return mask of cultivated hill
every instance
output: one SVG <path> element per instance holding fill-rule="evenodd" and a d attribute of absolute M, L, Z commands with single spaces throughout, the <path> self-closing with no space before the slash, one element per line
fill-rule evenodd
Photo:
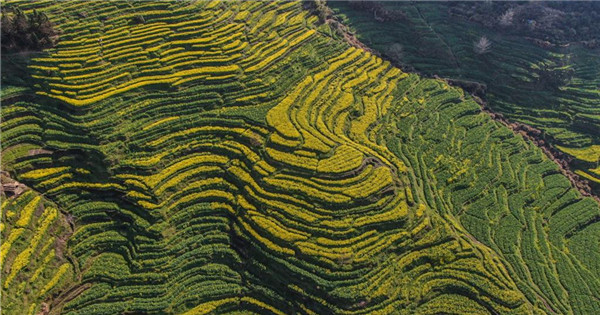
<path fill-rule="evenodd" d="M 550 144 L 558 157 L 579 177 L 590 184 L 594 193 L 600 196 L 600 60 L 599 33 L 592 30 L 600 27 L 597 16 L 600 9 L 600 3 L 563 1 L 536 3 L 509 2 L 469 3 L 462 2 L 354 1 L 331 1 L 329 4 L 362 41 L 396 63 L 430 76 L 441 76 L 469 89 L 485 99 L 489 107 L 511 121 L 527 125 L 523 129 L 546 145 Z M 481 44 L 482 38 L 487 45 Z"/>
<path fill-rule="evenodd" d="M 45 12 L 61 33 L 56 47 L 31 56 L 22 83 L 3 73 L 2 102 L 2 153 L 3 183 L 19 187 L 17 196 L 5 192 L 2 197 L 2 311 L 7 314 L 195 314 L 220 313 L 295 314 L 592 314 L 600 310 L 600 207 L 594 199 L 582 197 L 539 148 L 489 117 L 465 92 L 442 81 L 405 73 L 366 51 L 351 46 L 300 2 L 106 1 L 8 1 L 4 7 Z"/>

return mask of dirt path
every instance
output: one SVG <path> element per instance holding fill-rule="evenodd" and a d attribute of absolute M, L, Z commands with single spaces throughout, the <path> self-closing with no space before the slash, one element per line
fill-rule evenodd
<path fill-rule="evenodd" d="M 457 69 L 461 69 L 459 62 L 458 64 L 458 59 L 450 45 L 444 39 L 431 25 L 426 19 L 422 13 L 418 6 L 414 6 L 414 7 L 418 13 L 420 18 L 430 30 L 439 40 L 441 42 L 445 45 L 449 52 L 452 58 L 452 62 Z"/>

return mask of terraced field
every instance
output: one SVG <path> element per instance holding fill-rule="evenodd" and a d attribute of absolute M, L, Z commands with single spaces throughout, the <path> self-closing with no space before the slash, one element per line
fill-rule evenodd
<path fill-rule="evenodd" d="M 40 307 L 49 292 L 56 287 L 59 287 L 72 277 L 73 271 L 72 266 L 68 261 L 68 255 L 65 251 L 65 242 L 70 232 L 66 221 L 56 208 L 41 196 L 28 189 L 16 199 L 3 199 L 2 204 L 3 221 L 0 226 L 3 240 L 0 255 L 0 263 L 3 275 L 2 284 L 2 307 L 4 313 L 32 313 Z"/>
<path fill-rule="evenodd" d="M 478 82 L 487 86 L 486 100 L 492 109 L 501 113 L 510 120 L 526 124 L 542 131 L 542 138 L 573 159 L 570 165 L 577 174 L 591 182 L 596 192 L 600 192 L 600 123 L 600 49 L 587 49 L 576 44 L 552 47 L 541 47 L 523 36 L 509 35 L 450 14 L 450 6 L 443 3 L 428 2 L 420 3 L 398 2 L 382 2 L 384 8 L 403 12 L 403 17 L 393 21 L 379 22 L 371 11 L 352 8 L 347 1 L 333 1 L 329 4 L 355 32 L 358 38 L 369 46 L 400 63 L 414 68 L 421 73 L 470 82 Z M 483 36 L 488 37 L 492 45 L 488 53 L 480 55 L 474 51 L 473 46 Z"/>
<path fill-rule="evenodd" d="M 9 88 L 3 81 L 2 136 L 2 169 L 29 188 L 17 197 L 2 195 L 2 308 L 9 314 L 206 314 L 210 313 L 305 314 L 593 314 L 600 311 L 600 207 L 592 198 L 583 198 L 538 148 L 491 119 L 463 92 L 442 82 L 404 73 L 383 60 L 330 36 L 331 30 L 299 2 L 148 2 L 10 1 L 4 5 L 46 12 L 62 31 L 59 45 L 30 60 L 31 86 Z"/>
<path fill-rule="evenodd" d="M 581 199 L 566 178 L 560 173 L 557 165 L 551 161 L 534 145 L 514 136 L 508 129 L 478 111 L 479 105 L 471 100 L 464 100 L 463 92 L 453 88 L 444 90 L 444 83 L 428 80 L 421 80 L 414 75 L 404 81 L 404 88 L 398 97 L 405 97 L 405 101 L 396 106 L 390 120 L 396 124 L 394 131 L 386 137 L 388 148 L 402 158 L 411 171 L 410 176 L 424 193 L 425 202 L 450 222 L 458 221 L 470 239 L 485 244 L 505 262 L 509 273 L 521 292 L 544 312 L 562 314 L 595 314 L 598 309 L 598 223 L 598 203 L 589 198 Z M 429 100 L 418 106 L 419 99 Z M 594 279 L 586 284 L 584 279 Z"/>

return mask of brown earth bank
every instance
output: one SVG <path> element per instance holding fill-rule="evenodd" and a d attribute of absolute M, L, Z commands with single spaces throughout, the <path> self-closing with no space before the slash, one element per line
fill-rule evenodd
<path fill-rule="evenodd" d="M 569 179 L 574 187 L 584 196 L 588 196 L 593 198 L 600 203 L 600 192 L 593 189 L 589 181 L 574 173 L 570 166 L 573 160 L 573 158 L 553 147 L 545 138 L 544 133 L 540 130 L 523 123 L 510 121 L 501 114 L 494 111 L 488 106 L 485 97 L 486 85 L 478 82 L 465 81 L 442 78 L 435 75 L 431 76 L 421 73 L 406 65 L 401 65 L 386 56 L 362 43 L 350 30 L 347 26 L 343 24 L 330 8 L 326 6 L 322 0 L 305 1 L 305 7 L 319 16 L 321 22 L 329 25 L 352 46 L 362 49 L 390 62 L 390 63 L 406 72 L 414 73 L 427 78 L 432 78 L 444 80 L 450 85 L 461 87 L 472 96 L 475 101 L 481 106 L 481 110 L 493 119 L 511 129 L 515 134 L 519 134 L 530 141 L 537 146 L 553 161 L 559 166 L 561 173 Z"/>

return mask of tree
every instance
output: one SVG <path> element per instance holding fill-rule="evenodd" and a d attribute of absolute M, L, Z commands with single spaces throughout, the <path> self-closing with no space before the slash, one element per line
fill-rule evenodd
<path fill-rule="evenodd" d="M 515 14 L 515 10 L 513 8 L 509 8 L 499 19 L 499 24 L 503 26 L 508 26 L 512 25 Z"/>
<path fill-rule="evenodd" d="M 38 50 L 54 46 L 57 40 L 57 33 L 54 29 L 53 25 L 48 18 L 45 13 L 34 10 L 32 13 L 26 15 L 21 9 L 16 9 L 11 13 L 7 12 L 2 14 L 1 20 L 2 24 L 1 37 L 3 51 L 9 51 Z"/>
<path fill-rule="evenodd" d="M 490 40 L 485 36 L 481 36 L 479 40 L 474 43 L 474 50 L 476 54 L 484 54 L 490 51 L 492 46 L 492 44 Z"/>

